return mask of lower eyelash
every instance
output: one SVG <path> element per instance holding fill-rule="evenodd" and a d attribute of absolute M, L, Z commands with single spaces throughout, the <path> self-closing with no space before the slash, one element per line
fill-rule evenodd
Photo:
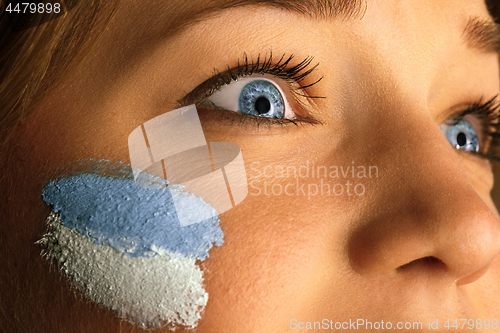
<path fill-rule="evenodd" d="M 289 119 L 267 118 L 231 111 L 212 105 L 208 105 L 207 101 L 196 106 L 199 112 L 200 118 L 207 120 L 214 121 L 219 123 L 224 122 L 230 125 L 251 125 L 259 127 L 263 126 L 272 127 L 284 127 L 290 125 L 300 126 L 305 124 L 316 125 L 321 125 L 321 122 L 312 117 L 304 117 Z"/>

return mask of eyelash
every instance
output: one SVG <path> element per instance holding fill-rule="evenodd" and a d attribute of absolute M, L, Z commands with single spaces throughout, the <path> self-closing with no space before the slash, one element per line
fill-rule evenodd
<path fill-rule="evenodd" d="M 290 66 L 291 61 L 296 57 L 293 54 L 287 57 L 284 53 L 277 62 L 273 63 L 273 56 L 271 51 L 268 57 L 261 58 L 260 53 L 255 61 L 251 61 L 245 52 L 235 68 L 228 67 L 226 71 L 221 73 L 218 69 L 214 69 L 214 73 L 212 77 L 200 85 L 180 101 L 177 102 L 181 105 L 194 104 L 202 108 L 207 107 L 216 112 L 212 115 L 222 120 L 232 120 L 233 123 L 238 120 L 241 124 L 251 121 L 257 126 L 264 125 L 276 125 L 283 126 L 289 124 L 298 125 L 302 123 L 315 124 L 320 124 L 320 122 L 312 117 L 297 117 L 293 119 L 280 119 L 260 117 L 226 110 L 219 108 L 209 101 L 207 99 L 222 87 L 240 78 L 254 74 L 265 74 L 274 76 L 284 81 L 287 85 L 295 102 L 301 107 L 307 108 L 304 99 L 310 100 L 324 98 L 323 96 L 312 96 L 307 93 L 307 90 L 321 81 L 323 77 L 305 86 L 299 85 L 318 67 L 319 63 L 312 65 L 313 57 L 309 56 L 294 66 Z"/>
<path fill-rule="evenodd" d="M 498 102 L 498 96 L 496 96 L 486 102 L 482 102 L 483 97 L 477 102 L 468 106 L 468 108 L 453 119 L 451 125 L 456 125 L 468 115 L 475 115 L 480 121 L 482 125 L 483 139 L 480 143 L 480 151 L 477 153 L 473 153 L 492 161 L 500 162 L 500 155 L 497 153 L 500 148 L 500 105 Z"/>

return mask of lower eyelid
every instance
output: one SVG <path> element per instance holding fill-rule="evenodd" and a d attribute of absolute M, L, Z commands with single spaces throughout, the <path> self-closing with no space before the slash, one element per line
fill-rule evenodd
<path fill-rule="evenodd" d="M 232 126 L 236 125 L 243 126 L 247 125 L 260 128 L 268 128 L 270 129 L 276 127 L 281 128 L 290 125 L 298 125 L 302 121 L 291 119 L 281 119 L 261 117 L 236 112 L 206 105 L 200 104 L 197 107 L 201 122 L 207 125 L 211 123 L 216 124 L 216 128 L 220 128 L 220 125 Z"/>

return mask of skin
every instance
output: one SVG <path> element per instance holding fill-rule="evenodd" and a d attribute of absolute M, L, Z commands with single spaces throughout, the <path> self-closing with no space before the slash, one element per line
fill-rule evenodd
<path fill-rule="evenodd" d="M 270 7 L 244 7 L 227 10 L 172 36 L 164 37 L 175 17 L 203 6 L 201 1 L 173 4 L 154 1 L 147 5 L 132 0 L 123 2 L 113 20 L 83 64 L 16 129 L 11 146 L 3 149 L 10 158 L 3 164 L 2 199 L 6 217 L 1 226 L 2 296 L 2 327 L 46 331 L 96 332 L 141 331 L 115 317 L 113 313 L 82 299 L 39 254 L 40 248 L 33 243 L 44 233 L 44 221 L 51 209 L 42 202 L 40 194 L 45 182 L 66 170 L 60 166 L 76 160 L 94 158 L 129 162 L 127 140 L 131 131 L 144 122 L 179 106 L 177 102 L 211 76 L 214 67 L 222 71 L 237 64 L 244 51 L 253 59 L 272 50 L 275 56 L 295 54 L 297 62 L 311 55 L 319 66 L 302 84 L 306 85 L 324 77 L 306 93 L 327 98 L 309 101 L 304 109 L 293 103 L 299 116 L 311 115 L 322 124 L 314 125 L 257 126 L 250 121 L 242 125 L 214 119 L 208 111 L 200 114 L 207 141 L 229 141 L 240 145 L 250 181 L 262 190 L 259 196 L 253 186 L 244 202 L 220 216 L 225 244 L 210 251 L 210 257 L 201 264 L 210 298 L 197 332 L 284 332 L 290 330 L 290 319 L 302 322 L 367 319 L 373 322 L 421 321 L 426 329 L 429 321 L 439 320 L 441 330 L 446 319 L 500 319 L 500 235 L 499 216 L 490 195 L 494 180 L 489 161 L 451 147 L 438 126 L 483 96 L 488 99 L 499 93 L 498 56 L 467 47 L 461 35 L 470 15 L 489 18 L 483 1 L 411 1 L 369 0 L 362 19 L 313 19 Z M 379 178 L 349 180 L 365 185 L 365 195 L 328 196 L 264 195 L 263 184 L 296 184 L 295 177 L 278 177 L 273 172 L 277 166 L 351 166 L 353 160 L 355 166 L 378 166 Z M 299 178 L 302 184 L 319 184 L 320 178 Z M 333 186 L 347 179 L 323 179 Z"/>

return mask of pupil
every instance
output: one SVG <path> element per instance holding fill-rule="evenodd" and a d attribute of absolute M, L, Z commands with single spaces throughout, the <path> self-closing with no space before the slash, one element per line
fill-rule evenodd
<path fill-rule="evenodd" d="M 270 101 L 266 98 L 264 97 L 260 97 L 256 100 L 255 104 L 255 108 L 257 112 L 259 115 L 264 114 L 269 112 L 271 107 Z"/>
<path fill-rule="evenodd" d="M 457 141 L 458 145 L 462 147 L 466 145 L 466 140 L 467 142 L 466 135 L 462 132 L 460 132 L 457 136 Z"/>

